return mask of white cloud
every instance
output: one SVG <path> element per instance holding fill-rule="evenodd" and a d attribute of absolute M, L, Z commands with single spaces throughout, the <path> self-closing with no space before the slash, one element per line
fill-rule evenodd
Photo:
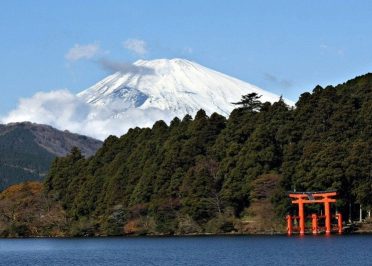
<path fill-rule="evenodd" d="M 145 41 L 137 39 L 127 39 L 123 44 L 124 48 L 125 48 L 133 52 L 138 55 L 143 55 L 147 53 L 148 52 L 147 47 L 147 45 Z"/>
<path fill-rule="evenodd" d="M 106 58 L 102 58 L 102 59 L 96 61 L 102 68 L 110 72 L 133 73 L 140 73 L 143 75 L 149 75 L 154 74 L 154 69 L 144 66 L 138 66 L 130 63 L 120 62 L 114 61 Z"/>
<path fill-rule="evenodd" d="M 99 53 L 100 49 L 100 48 L 99 44 L 95 43 L 91 44 L 84 45 L 76 44 L 75 43 L 74 47 L 70 48 L 68 52 L 65 54 L 65 58 L 70 61 L 76 61 L 82 59 L 90 59 L 92 58 Z"/>
<path fill-rule="evenodd" d="M 100 107 L 85 103 L 82 99 L 67 90 L 56 90 L 49 92 L 40 92 L 29 98 L 20 99 L 18 106 L 5 117 L 1 118 L 1 123 L 19 122 L 28 121 L 37 123 L 50 125 L 61 130 L 65 130 L 97 138 L 103 140 L 110 135 L 115 135 L 120 136 L 126 133 L 129 128 L 133 128 L 137 126 L 144 127 L 152 127 L 155 121 L 161 119 L 168 122 L 172 119 L 171 115 L 167 112 L 156 108 L 143 110 L 132 108 L 125 110 L 118 115 L 113 116 L 111 107 Z"/>

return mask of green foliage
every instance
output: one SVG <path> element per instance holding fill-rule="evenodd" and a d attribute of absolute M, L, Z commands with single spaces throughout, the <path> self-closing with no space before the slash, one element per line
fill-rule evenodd
<path fill-rule="evenodd" d="M 260 96 L 256 93 L 252 93 L 245 95 L 243 95 L 241 101 L 233 104 L 240 106 L 242 109 L 252 112 L 258 111 L 260 110 L 262 106 L 262 102 L 258 99 L 262 96 Z"/>
<path fill-rule="evenodd" d="M 69 216 L 75 221 L 77 233 L 88 234 L 95 228 L 107 234 L 120 234 L 125 226 L 127 232 L 154 232 L 165 234 L 188 232 L 199 233 L 203 231 L 218 232 L 234 231 L 234 222 L 253 201 L 257 204 L 262 191 L 254 191 L 258 186 L 275 192 L 264 196 L 265 200 L 274 204 L 280 217 L 291 208 L 285 192 L 291 190 L 338 190 L 342 199 L 338 207 L 347 216 L 349 202 L 371 206 L 372 166 L 372 108 L 372 75 L 368 74 L 334 87 L 316 87 L 313 92 L 302 94 L 295 108 L 289 108 L 281 99 L 275 103 L 261 103 L 257 94 L 244 95 L 228 119 L 216 114 L 209 116 L 201 109 L 193 119 L 188 115 L 181 119 L 175 118 L 169 126 L 160 120 L 151 128 L 133 128 L 120 138 L 109 137 L 96 155 L 85 160 L 77 149 L 69 155 L 55 160 L 45 182 L 45 187 L 48 194 L 61 201 Z M 268 187 L 273 184 L 279 188 Z"/>
<path fill-rule="evenodd" d="M 46 175 L 54 156 L 46 150 L 39 146 L 34 139 L 35 138 L 29 130 L 20 127 L 8 132 L 7 132 L 0 136 L 0 191 L 11 185 L 22 182 L 26 180 L 41 180 Z"/>

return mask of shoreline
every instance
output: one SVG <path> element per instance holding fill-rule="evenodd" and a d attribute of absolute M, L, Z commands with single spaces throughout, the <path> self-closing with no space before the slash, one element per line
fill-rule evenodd
<path fill-rule="evenodd" d="M 203 234 L 166 234 L 154 234 L 132 235 L 102 235 L 80 236 L 30 236 L 8 237 L 0 237 L 0 240 L 13 239 L 81 239 L 98 238 L 96 239 L 105 238 L 126 238 L 130 239 L 141 238 L 166 238 L 203 237 L 248 237 L 246 236 L 255 237 L 268 237 L 272 236 L 295 237 L 326 237 L 356 235 L 372 235 L 372 231 L 366 230 L 359 230 L 351 232 L 345 232 L 341 234 L 335 232 L 328 235 L 321 233 L 315 235 L 310 232 L 302 236 L 298 233 L 293 233 L 291 236 L 286 233 L 231 233 L 211 234 L 207 233 Z"/>

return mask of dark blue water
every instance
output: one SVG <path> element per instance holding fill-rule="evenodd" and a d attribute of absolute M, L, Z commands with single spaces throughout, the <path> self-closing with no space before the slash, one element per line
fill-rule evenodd
<path fill-rule="evenodd" d="M 350 236 L 313 237 L 309 236 L 304 237 L 266 236 L 192 237 L 146 238 L 102 238 L 80 239 L 4 239 L 0 240 L 0 265 L 7 265 L 308 265 L 372 265 L 372 235 L 354 235 Z"/>

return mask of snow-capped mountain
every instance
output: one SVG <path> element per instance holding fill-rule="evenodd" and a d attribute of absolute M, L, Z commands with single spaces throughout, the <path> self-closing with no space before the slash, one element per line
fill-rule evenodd
<path fill-rule="evenodd" d="M 111 75 L 84 91 L 76 95 L 67 90 L 55 90 L 48 92 L 40 92 L 29 98 L 22 99 L 17 108 L 13 110 L 5 117 L 0 117 L 0 121 L 4 123 L 30 121 L 41 124 L 47 124 L 59 129 L 64 129 L 103 140 L 110 135 L 120 136 L 126 133 L 129 128 L 140 127 L 151 127 L 157 120 L 163 120 L 168 123 L 176 116 L 181 119 L 187 114 L 194 116 L 199 109 L 204 109 L 209 115 L 214 112 L 227 116 L 235 107 L 232 103 L 240 100 L 242 95 L 255 92 L 262 96 L 261 100 L 273 102 L 278 100 L 280 97 L 255 86 L 202 66 L 194 62 L 182 59 L 160 59 L 150 61 L 140 60 L 130 65 L 120 65 L 120 71 Z M 293 104 L 289 100 L 287 104 Z"/>
<path fill-rule="evenodd" d="M 130 71 L 125 73 L 119 72 L 109 76 L 86 90 L 78 94 L 84 101 L 98 107 L 109 107 L 113 117 L 124 117 L 126 111 L 134 108 L 144 110 L 159 110 L 167 112 L 172 117 L 177 116 L 181 117 L 188 113 L 194 115 L 198 110 L 202 108 L 209 114 L 216 112 L 226 116 L 231 112 L 234 107 L 232 103 L 240 100 L 242 95 L 255 92 L 262 96 L 261 100 L 273 102 L 278 100 L 279 96 L 261 89 L 255 86 L 198 64 L 184 59 L 159 59 L 150 61 L 142 60 L 136 61 Z"/>

